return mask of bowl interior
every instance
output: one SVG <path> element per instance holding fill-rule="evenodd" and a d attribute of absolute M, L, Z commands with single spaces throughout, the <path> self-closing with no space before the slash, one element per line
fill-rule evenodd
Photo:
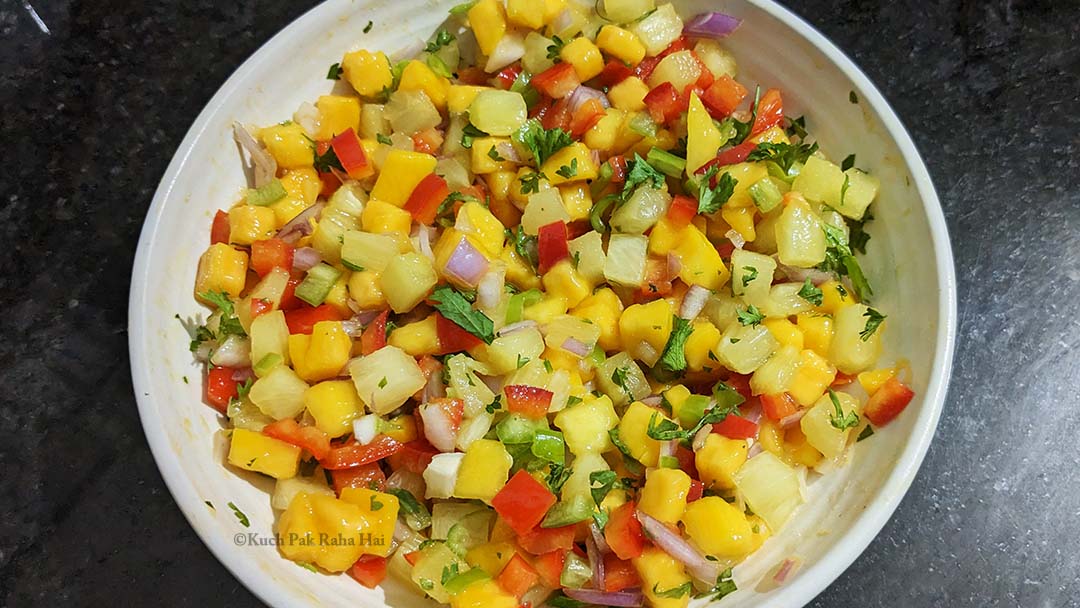
<path fill-rule="evenodd" d="M 204 249 L 213 212 L 232 203 L 245 183 L 238 150 L 231 138 L 230 123 L 269 124 L 289 118 L 298 105 L 332 89 L 323 74 L 346 51 L 361 47 L 395 51 L 427 38 L 443 20 L 452 1 L 423 4 L 329 0 L 286 28 L 244 64 L 213 98 L 182 143 L 155 196 L 140 242 L 131 294 L 130 341 L 134 381 L 145 431 L 167 484 L 192 525 L 218 558 L 265 602 L 277 606 L 335 605 L 416 607 L 431 604 L 398 582 L 370 591 L 349 578 L 317 575 L 281 558 L 273 546 L 240 546 L 233 537 L 250 531 L 268 537 L 273 522 L 266 482 L 225 468 L 222 426 L 213 411 L 201 402 L 200 372 L 188 351 L 186 330 L 176 318 L 203 319 L 207 312 L 192 300 L 191 288 L 198 257 Z M 917 398 L 904 415 L 853 449 L 849 465 L 808 485 L 809 500 L 783 530 L 734 572 L 741 590 L 724 601 L 725 606 L 792 606 L 807 602 L 850 564 L 888 519 L 912 479 L 932 435 L 942 403 L 951 359 L 955 292 L 951 257 L 940 209 L 927 173 L 908 137 L 879 93 L 831 44 L 790 13 L 770 2 L 719 2 L 675 2 L 684 17 L 706 10 L 720 10 L 744 19 L 742 27 L 725 42 L 738 59 L 742 84 L 781 87 L 788 115 L 803 115 L 825 153 L 836 160 L 855 152 L 858 165 L 879 176 L 883 185 L 868 228 L 872 236 L 863 265 L 877 293 L 874 303 L 888 313 L 883 362 L 902 358 L 910 361 Z M 803 562 L 798 574 L 779 589 L 768 584 L 770 570 L 790 555 Z M 248 515 L 252 526 L 244 529 L 226 504 L 231 502 Z M 369 34 L 361 33 L 369 20 L 376 24 Z"/>

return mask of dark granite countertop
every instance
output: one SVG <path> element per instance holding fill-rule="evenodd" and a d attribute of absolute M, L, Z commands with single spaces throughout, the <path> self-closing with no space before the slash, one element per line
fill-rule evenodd
<path fill-rule="evenodd" d="M 192 120 L 226 77 L 264 41 L 314 2 L 117 1 L 33 0 L 0 1 L 0 234 L 6 244 L 0 258 L 0 606 L 256 606 L 260 603 L 220 566 L 186 523 L 157 473 L 138 420 L 127 363 L 126 314 L 129 275 L 140 225 L 158 180 Z M 913 487 L 888 525 L 860 559 L 814 602 L 813 606 L 1080 606 L 1080 396 L 1080 179 L 1080 4 L 1055 1 L 964 0 L 868 2 L 817 0 L 799 3 L 793 8 L 839 44 L 877 83 L 911 131 L 937 184 L 953 238 L 959 282 L 960 319 L 955 371 L 939 431 Z"/>

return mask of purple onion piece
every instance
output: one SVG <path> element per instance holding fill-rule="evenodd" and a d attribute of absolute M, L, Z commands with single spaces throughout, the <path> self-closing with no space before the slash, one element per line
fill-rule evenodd
<path fill-rule="evenodd" d="M 594 605 L 633 608 L 643 606 L 644 596 L 639 590 L 627 590 L 616 592 L 606 592 L 588 589 L 564 589 L 563 591 L 566 596 L 579 601 Z"/>
<path fill-rule="evenodd" d="M 683 32 L 692 37 L 719 39 L 725 37 L 735 31 L 741 23 L 740 19 L 723 13 L 715 12 L 706 12 L 698 15 L 685 23 Z"/>

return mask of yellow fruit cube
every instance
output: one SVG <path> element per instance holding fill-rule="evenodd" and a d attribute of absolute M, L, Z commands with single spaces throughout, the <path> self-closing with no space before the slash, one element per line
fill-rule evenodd
<path fill-rule="evenodd" d="M 668 418 L 657 410 L 649 407 L 638 401 L 634 401 L 626 410 L 619 424 L 619 436 L 630 452 L 631 456 L 647 467 L 655 467 L 659 459 L 659 448 L 660 442 L 648 436 L 647 431 L 651 419 L 654 414 L 658 414 L 657 424 Z"/>
<path fill-rule="evenodd" d="M 721 217 L 726 222 L 748 242 L 751 242 L 756 239 L 756 231 L 754 221 L 754 217 L 756 212 L 756 208 L 750 207 L 738 207 L 726 205 L 721 210 Z"/>
<path fill-rule="evenodd" d="M 344 77 L 357 92 L 362 96 L 369 99 L 377 97 L 392 86 L 393 80 L 390 62 L 384 53 L 379 51 L 373 53 L 365 50 L 358 50 L 345 55 L 341 63 Z"/>
<path fill-rule="evenodd" d="M 815 467 L 821 462 L 823 455 L 809 441 L 799 425 L 793 425 L 784 431 L 784 448 L 786 455 L 785 461 L 808 467 Z"/>
<path fill-rule="evenodd" d="M 201 256 L 198 266 L 195 288 L 195 295 L 213 292 L 224 292 L 235 300 L 243 290 L 246 282 L 248 262 L 248 254 L 244 251 L 236 249 L 224 243 L 217 243 L 210 246 Z M 207 302 L 203 298 L 199 297 L 200 301 Z"/>
<path fill-rule="evenodd" d="M 289 336 L 289 346 L 290 356 L 297 374 L 306 381 L 311 382 L 328 379 L 340 375 L 350 356 L 352 344 L 351 338 L 345 332 L 341 322 L 333 321 L 322 321 L 315 324 L 311 335 L 295 334 Z"/>
<path fill-rule="evenodd" d="M 886 382 L 897 375 L 898 369 L 894 367 L 890 368 L 884 368 L 862 372 L 858 374 L 857 378 L 860 384 L 869 395 L 872 395 Z"/>
<path fill-rule="evenodd" d="M 704 446 L 695 454 L 695 463 L 699 473 L 701 481 L 708 487 L 718 490 L 734 489 L 734 475 L 747 459 L 749 449 L 745 440 L 734 440 L 715 433 L 708 435 Z"/>
<path fill-rule="evenodd" d="M 800 361 L 795 375 L 792 379 L 788 388 L 788 392 L 800 405 L 810 406 L 820 398 L 836 377 L 836 368 L 826 359 L 812 350 L 807 349 L 800 352 Z"/>
<path fill-rule="evenodd" d="M 432 103 L 440 112 L 445 112 L 447 105 L 447 97 L 450 85 L 449 80 L 434 73 L 424 62 L 417 60 L 411 60 L 403 69 L 397 90 L 408 91 L 423 91 L 428 97 Z"/>
<path fill-rule="evenodd" d="M 425 355 L 433 355 L 439 352 L 439 343 L 437 333 L 435 316 L 431 316 L 424 319 L 394 329 L 388 337 L 388 343 L 397 347 L 414 357 L 419 357 Z"/>
<path fill-rule="evenodd" d="M 689 370 L 694 371 L 702 371 L 706 369 L 716 369 L 720 367 L 718 354 L 716 350 L 722 333 L 709 321 L 700 317 L 692 323 L 693 331 L 687 339 L 684 350 Z"/>
<path fill-rule="evenodd" d="M 829 316 L 817 313 L 806 312 L 797 315 L 797 326 L 803 334 L 804 342 L 804 347 L 812 350 L 823 357 L 827 357 L 833 334 L 833 319 Z"/>
<path fill-rule="evenodd" d="M 590 149 L 583 144 L 579 142 L 563 148 L 547 159 L 540 170 L 548 177 L 548 181 L 553 185 L 595 179 L 598 173 L 598 168 L 593 159 Z"/>
<path fill-rule="evenodd" d="M 682 516 L 687 504 L 687 497 L 691 483 L 690 477 L 680 469 L 664 468 L 651 469 L 647 472 L 646 481 L 639 500 L 638 507 L 641 511 L 665 523 L 676 524 Z"/>
<path fill-rule="evenodd" d="M 363 407 L 356 392 L 355 387 L 351 381 L 332 380 L 317 383 L 309 387 L 304 394 L 304 405 L 315 421 L 315 426 L 333 439 L 353 431 L 352 421 L 363 412 Z"/>
<path fill-rule="evenodd" d="M 316 202 L 317 197 L 322 187 L 322 183 L 313 167 L 303 167 L 289 170 L 279 179 L 287 194 L 284 198 L 270 205 L 276 216 L 276 228 L 280 229 L 302 211 Z"/>
<path fill-rule="evenodd" d="M 508 191 L 509 197 L 519 209 L 524 209 L 527 205 L 530 197 L 533 193 L 531 190 L 527 193 L 522 191 L 523 183 L 521 178 L 536 172 L 530 167 L 521 167 L 517 171 Z M 537 193 L 550 189 L 553 185 L 546 179 L 541 178 L 537 180 Z"/>
<path fill-rule="evenodd" d="M 768 170 L 764 162 L 744 162 L 725 167 L 722 173 L 727 173 L 737 181 L 731 197 L 723 208 L 737 208 L 744 207 L 757 209 L 749 193 L 750 186 L 768 175 Z"/>
<path fill-rule="evenodd" d="M 360 531 L 361 546 L 365 554 L 387 557 L 393 545 L 393 535 L 399 509 L 399 501 L 395 495 L 364 488 L 348 487 L 341 490 L 340 500 L 359 506 L 364 514 L 365 524 Z"/>
<path fill-rule="evenodd" d="M 516 165 L 510 160 L 498 160 L 492 156 L 492 149 L 498 156 L 498 144 L 509 143 L 509 138 L 484 137 L 474 139 L 471 149 L 471 166 L 474 173 L 481 175 L 502 171 L 512 171 Z"/>
<path fill-rule="evenodd" d="M 565 8 L 567 0 L 544 0 L 542 3 L 543 7 L 544 21 L 545 24 L 550 24 Z"/>
<path fill-rule="evenodd" d="M 579 304 L 590 294 L 591 288 L 587 281 L 573 266 L 571 260 L 565 258 L 554 266 L 543 276 L 542 280 L 545 290 L 553 296 L 562 298 L 568 307 L 573 307 Z"/>
<path fill-rule="evenodd" d="M 500 256 L 500 260 L 507 266 L 506 276 L 506 280 L 522 290 L 526 290 L 540 287 L 540 280 L 529 264 L 518 255 L 513 246 L 507 245 Z"/>
<path fill-rule="evenodd" d="M 237 428 L 232 430 L 228 460 L 230 464 L 239 468 L 265 474 L 280 480 L 296 476 L 301 452 L 301 448 L 250 430 Z"/>
<path fill-rule="evenodd" d="M 339 134 L 351 129 L 355 132 L 359 132 L 361 110 L 360 101 L 357 97 L 333 95 L 325 95 L 319 97 L 315 105 L 318 109 L 320 114 L 320 122 L 318 134 L 318 140 L 328 140 Z"/>
<path fill-rule="evenodd" d="M 483 579 L 469 585 L 464 589 L 450 598 L 450 608 L 517 608 L 519 604 L 516 598 L 503 590 L 493 579 Z"/>
<path fill-rule="evenodd" d="M 619 130 L 622 126 L 627 113 L 617 108 L 608 108 L 605 115 L 585 133 L 583 141 L 589 148 L 608 153 L 613 152 L 619 135 Z"/>
<path fill-rule="evenodd" d="M 669 597 L 661 592 L 677 589 L 691 582 L 691 578 L 686 572 L 683 564 L 658 547 L 648 546 L 639 557 L 633 558 L 632 562 L 642 581 L 642 588 L 649 605 L 653 608 L 685 608 L 689 603 L 692 593 L 683 594 L 677 597 Z"/>
<path fill-rule="evenodd" d="M 801 350 L 804 346 L 804 337 L 800 329 L 786 318 L 772 318 L 764 320 L 762 324 L 765 326 L 781 345 L 789 345 Z"/>
<path fill-rule="evenodd" d="M 554 425 L 563 431 L 566 443 L 571 452 L 576 456 L 587 454 L 598 454 L 612 449 L 608 431 L 616 426 L 619 421 L 610 398 L 606 396 L 598 397 L 588 394 L 582 402 L 563 409 L 554 418 Z"/>
<path fill-rule="evenodd" d="M 316 565 L 330 572 L 341 572 L 348 569 L 368 548 L 362 543 L 365 539 L 361 531 L 366 529 L 367 519 L 361 507 L 328 495 L 300 492 L 292 500 L 277 522 L 278 548 L 283 556 L 294 561 Z"/>
<path fill-rule="evenodd" d="M 854 295 L 839 282 L 834 280 L 823 283 L 819 286 L 823 294 L 823 300 L 821 306 L 817 307 L 823 312 L 834 315 L 842 309 L 857 303 Z"/>
<path fill-rule="evenodd" d="M 425 177 L 434 172 L 438 160 L 429 154 L 393 149 L 388 154 L 375 184 L 370 194 L 372 199 L 382 200 L 401 208 L 406 202 L 418 183 Z"/>
<path fill-rule="evenodd" d="M 754 137 L 747 140 L 756 143 L 775 143 L 790 144 L 790 141 L 783 129 L 778 126 L 773 126 Z"/>
<path fill-rule="evenodd" d="M 755 547 L 754 535 L 751 524 L 744 513 L 718 496 L 707 496 L 689 504 L 681 517 L 686 533 L 697 547 L 708 555 L 723 559 L 738 559 L 750 553 Z"/>
<path fill-rule="evenodd" d="M 505 566 L 514 556 L 516 551 L 514 546 L 511 542 L 493 540 L 493 541 L 476 546 L 468 550 L 465 559 L 470 566 L 482 569 L 490 575 L 495 576 L 499 574 Z"/>
<path fill-rule="evenodd" d="M 639 78 L 635 76 L 631 76 L 611 87 L 608 93 L 609 99 L 614 107 L 625 112 L 638 112 L 644 110 L 646 106 L 643 100 L 649 91 L 648 86 Z"/>
<path fill-rule="evenodd" d="M 562 199 L 563 205 L 572 221 L 587 219 L 593 204 L 590 187 L 586 182 L 575 182 L 561 185 L 558 188 Z"/>
<path fill-rule="evenodd" d="M 692 224 L 680 229 L 674 226 L 664 218 L 659 221 L 650 234 L 649 239 L 649 252 L 656 255 L 665 255 L 673 252 L 680 258 L 681 266 L 679 277 L 689 285 L 696 284 L 711 290 L 716 290 L 728 281 L 730 274 L 719 254 L 702 231 Z"/>
<path fill-rule="evenodd" d="M 493 200 L 498 201 L 505 201 L 508 199 L 510 190 L 512 183 L 516 178 L 516 172 L 508 170 L 506 171 L 498 171 L 491 173 L 485 175 L 485 180 Z M 515 207 L 512 211 L 516 211 Z"/>
<path fill-rule="evenodd" d="M 488 259 L 493 259 L 503 250 L 505 239 L 505 227 L 491 212 L 485 204 L 477 201 L 469 201 L 462 205 L 458 212 L 458 220 L 464 219 L 463 225 L 458 228 L 479 242 Z"/>
<path fill-rule="evenodd" d="M 410 414 L 403 414 L 381 422 L 381 432 L 401 443 L 406 443 L 416 440 L 418 436 L 416 424 L 416 418 Z"/>
<path fill-rule="evenodd" d="M 562 60 L 572 65 L 579 79 L 583 82 L 594 78 L 603 71 L 604 64 L 600 49 L 588 38 L 583 36 L 574 39 L 563 46 L 559 55 Z"/>
<path fill-rule="evenodd" d="M 468 85 L 451 84 L 447 91 L 447 108 L 450 113 L 459 114 L 465 113 L 469 108 L 473 101 L 482 91 L 489 90 L 491 87 Z"/>
<path fill-rule="evenodd" d="M 719 147 L 727 140 L 716 125 L 696 93 L 692 93 L 690 97 L 687 119 L 687 160 L 685 169 L 688 176 L 692 176 L 696 170 L 715 158 Z"/>
<path fill-rule="evenodd" d="M 349 297 L 353 299 L 362 310 L 372 310 L 386 307 L 386 300 L 381 288 L 381 282 L 379 273 L 373 270 L 365 270 L 351 273 L 348 280 L 348 287 Z"/>
<path fill-rule="evenodd" d="M 663 399 L 670 405 L 672 413 L 672 417 L 677 420 L 681 419 L 680 411 L 691 395 L 690 390 L 680 383 L 668 389 L 663 392 Z"/>
<path fill-rule="evenodd" d="M 502 3 L 497 0 L 479 0 L 468 12 L 468 19 L 481 51 L 485 55 L 491 55 L 495 48 L 506 32 L 507 22 Z"/>
<path fill-rule="evenodd" d="M 605 287 L 588 296 L 583 300 L 571 311 L 572 315 L 584 319 L 588 319 L 600 328 L 600 333 L 598 344 L 604 351 L 611 351 L 621 348 L 618 322 L 623 310 L 622 302 L 610 288 Z"/>
<path fill-rule="evenodd" d="M 509 22 L 523 27 L 535 30 L 540 29 L 544 24 L 544 4 L 535 0 L 507 0 L 506 12 Z"/>
<path fill-rule="evenodd" d="M 619 330 L 623 349 L 640 360 L 642 354 L 646 353 L 644 361 L 649 365 L 653 365 L 663 350 L 671 333 L 673 322 L 673 310 L 667 299 L 659 299 L 645 304 L 635 304 L 627 307 L 620 317 Z M 655 356 L 648 356 L 648 348 L 642 348 L 643 343 L 655 351 Z"/>
<path fill-rule="evenodd" d="M 351 271 L 345 270 L 339 277 L 325 298 L 324 303 L 332 306 L 344 319 L 352 316 L 353 312 L 349 306 L 348 301 L 348 276 Z"/>
<path fill-rule="evenodd" d="M 372 199 L 365 206 L 361 215 L 361 223 L 363 231 L 378 234 L 394 232 L 407 236 L 411 232 L 412 217 L 410 213 L 396 206 L 380 200 Z"/>
<path fill-rule="evenodd" d="M 503 445 L 497 440 L 480 439 L 470 445 L 461 461 L 454 489 L 454 496 L 461 498 L 481 500 L 490 504 L 491 500 L 506 483 L 513 461 Z"/>
<path fill-rule="evenodd" d="M 312 166 L 314 161 L 314 152 L 312 144 L 303 128 L 298 123 L 287 122 L 262 129 L 260 133 L 261 138 L 268 151 L 274 158 L 279 168 L 288 169 Z"/>
<path fill-rule="evenodd" d="M 244 204 L 233 207 L 229 211 L 229 223 L 230 227 L 229 242 L 237 245 L 246 246 L 257 240 L 262 240 L 270 238 L 276 233 L 276 217 L 274 211 L 268 207 L 249 205 Z"/>
<path fill-rule="evenodd" d="M 566 301 L 560 297 L 552 295 L 547 295 L 537 303 L 525 308 L 522 315 L 524 320 L 531 320 L 543 325 L 566 313 L 568 308 Z"/>
<path fill-rule="evenodd" d="M 596 45 L 604 52 L 633 66 L 637 65 L 644 57 L 646 53 L 645 47 L 634 33 L 613 25 L 606 25 L 600 29 L 596 39 Z"/>

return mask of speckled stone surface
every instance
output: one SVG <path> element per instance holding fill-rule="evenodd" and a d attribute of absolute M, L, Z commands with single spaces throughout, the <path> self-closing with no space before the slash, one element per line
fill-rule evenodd
<path fill-rule="evenodd" d="M 148 2 L 36 0 L 2 0 L 0 12 L 0 237 L 0 445 L 0 606 L 259 606 L 259 602 L 219 565 L 186 523 L 162 483 L 143 437 L 130 384 L 125 328 L 128 281 L 138 232 L 153 190 L 190 123 L 220 84 L 259 45 L 314 3 L 310 1 L 213 2 L 202 0 Z M 1080 3 L 1052 1 L 965 0 L 868 2 L 816 0 L 792 7 L 846 50 L 882 89 L 914 136 L 937 183 L 954 242 L 960 293 L 960 326 L 954 378 L 937 437 L 910 492 L 882 533 L 848 571 L 811 604 L 816 607 L 1007 606 L 1040 607 L 1080 606 L 1080 355 L 1075 348 L 1080 337 Z"/>

